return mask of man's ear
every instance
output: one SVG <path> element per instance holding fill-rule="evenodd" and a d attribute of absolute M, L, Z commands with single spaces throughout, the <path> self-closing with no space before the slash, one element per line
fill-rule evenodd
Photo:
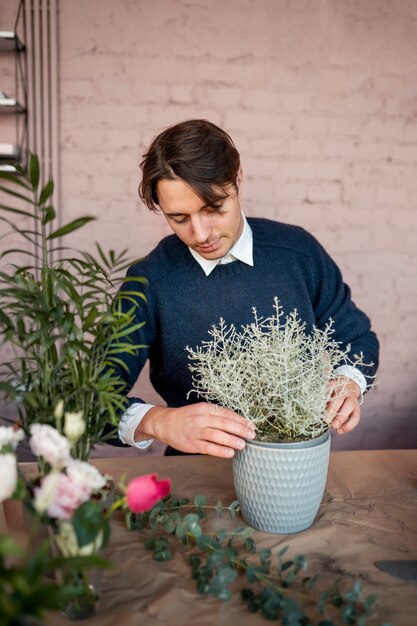
<path fill-rule="evenodd" d="M 236 185 L 238 193 L 240 192 L 243 179 L 243 171 L 241 166 L 240 166 L 237 174 L 236 181 Z"/>

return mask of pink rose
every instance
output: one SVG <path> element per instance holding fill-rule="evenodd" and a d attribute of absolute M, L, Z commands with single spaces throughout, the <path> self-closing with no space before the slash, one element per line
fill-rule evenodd
<path fill-rule="evenodd" d="M 150 509 L 157 501 L 167 496 L 171 488 L 171 484 L 169 480 L 163 480 L 159 481 L 156 474 L 147 474 L 149 475 L 140 476 L 130 481 L 127 487 L 126 495 L 129 509 L 134 513 L 143 512 Z"/>
<path fill-rule="evenodd" d="M 84 484 L 76 481 L 70 476 L 63 473 L 51 473 L 43 478 L 40 488 L 35 490 L 35 508 L 40 512 L 45 511 L 49 517 L 56 519 L 70 519 L 77 508 L 84 502 L 89 500 L 91 492 Z"/>

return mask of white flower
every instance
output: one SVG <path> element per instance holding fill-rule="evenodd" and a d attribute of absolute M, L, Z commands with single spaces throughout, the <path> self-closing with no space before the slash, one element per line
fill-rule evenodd
<path fill-rule="evenodd" d="M 16 430 L 10 426 L 0 426 L 0 450 L 4 447 L 10 445 L 14 451 L 16 450 L 18 443 L 24 439 L 24 432 L 22 429 Z"/>
<path fill-rule="evenodd" d="M 35 495 L 33 503 L 35 509 L 40 513 L 44 513 L 48 509 L 55 499 L 59 486 L 61 474 L 58 472 L 52 472 L 45 476 L 42 481 L 40 487 L 35 489 Z"/>
<path fill-rule="evenodd" d="M 61 398 L 61 400 L 59 400 L 54 410 L 54 415 L 55 419 L 59 421 L 62 419 L 64 412 L 64 402 Z"/>
<path fill-rule="evenodd" d="M 6 499 L 11 497 L 16 487 L 17 481 L 17 463 L 14 454 L 10 453 L 0 455 L 0 502 L 2 502 Z"/>
<path fill-rule="evenodd" d="M 85 431 L 86 427 L 86 424 L 83 418 L 83 411 L 78 412 L 65 412 L 64 433 L 73 444 L 77 442 Z"/>
<path fill-rule="evenodd" d="M 67 466 L 66 471 L 68 476 L 70 476 L 73 481 L 82 485 L 92 493 L 93 492 L 103 488 L 106 484 L 107 480 L 97 469 L 97 468 L 90 464 L 79 460 L 72 460 Z"/>
<path fill-rule="evenodd" d="M 54 468 L 62 468 L 71 460 L 70 451 L 70 442 L 55 429 L 51 426 L 46 424 L 33 424 L 30 428 L 31 438 L 29 443 L 33 453 L 37 456 L 41 456 L 46 461 Z"/>

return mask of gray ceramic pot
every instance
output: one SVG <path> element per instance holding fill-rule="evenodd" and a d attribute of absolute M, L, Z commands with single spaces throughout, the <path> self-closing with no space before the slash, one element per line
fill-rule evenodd
<path fill-rule="evenodd" d="M 295 443 L 268 443 L 248 441 L 244 450 L 237 452 L 233 460 L 233 474 L 236 493 L 244 520 L 252 527 L 266 532 L 285 534 L 299 532 L 311 526 L 317 514 L 323 495 L 327 477 L 330 447 L 330 434 L 326 433 L 317 439 Z"/>

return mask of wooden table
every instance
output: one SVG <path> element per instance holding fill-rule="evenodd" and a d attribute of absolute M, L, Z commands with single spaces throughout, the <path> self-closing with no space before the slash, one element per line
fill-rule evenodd
<path fill-rule="evenodd" d="M 381 603 L 378 623 L 389 622 L 394 626 L 415 626 L 417 618 L 417 584 L 405 582 L 379 570 L 372 564 L 378 559 L 417 559 L 417 452 L 413 450 L 398 451 L 332 452 L 326 491 L 316 520 L 309 530 L 293 535 L 273 535 L 256 531 L 254 537 L 260 546 L 276 549 L 288 543 L 291 555 L 302 553 L 309 559 L 309 573 L 319 572 L 326 580 L 346 580 L 351 587 L 355 579 L 360 580 L 366 593 L 376 593 Z M 242 626 L 268 623 L 257 614 L 248 613 L 237 592 L 229 603 L 198 595 L 190 576 L 186 550 L 178 548 L 172 562 L 158 564 L 143 547 L 143 537 L 135 532 L 128 532 L 120 519 L 114 521 L 109 555 L 116 568 L 104 574 L 103 594 L 98 615 L 85 622 L 89 626 L 163 626 L 199 626 L 238 623 Z M 124 458 L 98 459 L 94 461 L 101 471 L 111 474 L 116 480 L 126 472 L 129 477 L 150 472 L 171 478 L 173 494 L 190 498 L 203 493 L 213 505 L 218 499 L 228 504 L 235 499 L 232 477 L 231 461 L 202 456 L 162 457 L 137 456 Z M 10 510 L 2 522 L 16 529 L 19 522 Z M 70 623 L 54 614 L 48 622 L 54 626 Z M 219 526 L 219 521 L 214 519 L 207 522 Z M 225 517 L 223 526 L 231 523 Z"/>

